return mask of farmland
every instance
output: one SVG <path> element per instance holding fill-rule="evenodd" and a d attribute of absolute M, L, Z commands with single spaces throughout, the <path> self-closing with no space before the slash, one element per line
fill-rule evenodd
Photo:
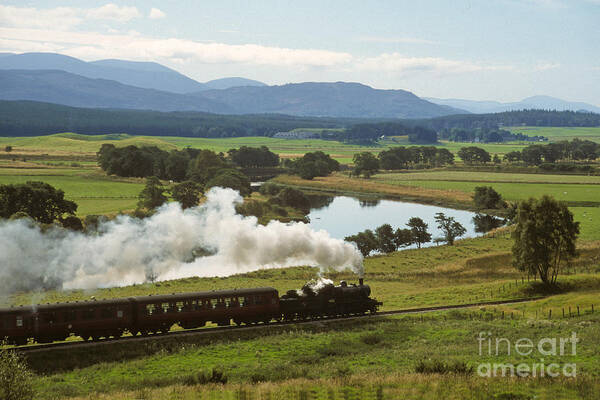
<path fill-rule="evenodd" d="M 45 373 L 36 378 L 35 385 L 42 398 L 76 396 L 112 399 L 123 398 L 160 398 L 167 393 L 177 393 L 178 398 L 192 398 L 197 392 L 218 396 L 243 392 L 276 395 L 294 389 L 343 397 L 346 386 L 352 386 L 360 398 L 375 396 L 378 391 L 390 397 L 412 395 L 427 399 L 428 390 L 451 397 L 459 395 L 477 398 L 477 390 L 491 397 L 502 392 L 537 395 L 541 398 L 583 398 L 600 390 L 592 379 L 599 371 L 593 356 L 598 339 L 597 322 L 600 315 L 590 313 L 591 304 L 595 304 L 600 286 L 597 242 L 583 246 L 580 258 L 561 280 L 562 293 L 537 301 L 520 305 L 486 307 L 430 314 L 380 318 L 375 320 L 295 326 L 245 333 L 184 340 L 164 340 L 162 345 L 127 344 L 111 347 L 109 351 L 97 349 L 69 352 L 56 371 L 45 355 L 31 356 L 31 366 Z M 522 275 L 510 266 L 509 246 L 511 242 L 504 233 L 487 237 L 460 241 L 457 245 L 405 251 L 367 258 L 365 279 L 372 287 L 374 296 L 384 302 L 384 310 L 440 304 L 455 304 L 543 294 L 535 282 L 521 281 Z M 481 362 L 515 362 L 515 358 L 506 354 L 479 356 L 476 338 L 479 331 L 493 331 L 495 336 L 516 340 L 520 338 L 565 337 L 576 331 L 581 341 L 576 356 L 546 358 L 548 362 L 576 362 L 578 367 L 577 385 L 570 381 L 519 380 L 507 390 L 500 381 L 477 378 L 472 372 L 451 381 L 415 373 L 416 364 L 424 360 L 442 360 L 463 363 L 474 368 Z M 299 286 L 317 273 L 314 269 L 299 267 L 280 270 L 268 270 L 225 278 L 196 278 L 92 291 L 50 292 L 41 300 L 50 301 L 119 297 L 137 294 L 271 285 L 282 291 Z M 212 369 L 220 370 L 229 379 L 226 385 L 197 385 L 198 374 L 209 374 Z M 560 309 L 580 306 L 584 316 L 561 317 Z M 355 280 L 351 273 L 326 274 L 329 278 Z M 12 302 L 21 303 L 31 301 L 30 293 L 13 297 Z M 534 357 L 521 357 L 517 362 L 540 362 Z M 547 314 L 552 307 L 555 317 L 548 319 Z M 416 386 L 405 386 L 412 381 Z"/>
<path fill-rule="evenodd" d="M 417 315 L 378 317 L 374 320 L 332 324 L 324 323 L 270 328 L 256 333 L 221 335 L 186 340 L 166 339 L 148 344 L 120 345 L 66 354 L 59 366 L 44 356 L 30 356 L 30 365 L 37 373 L 33 383 L 41 399 L 73 398 L 136 399 L 261 396 L 265 398 L 456 398 L 489 398 L 516 399 L 545 398 L 592 398 L 600 395 L 600 386 L 595 378 L 600 373 L 594 353 L 598 345 L 600 313 L 590 313 L 600 291 L 600 231 L 597 227 L 600 216 L 600 176 L 494 172 L 459 167 L 399 173 L 378 173 L 370 179 L 350 178 L 346 172 L 308 180 L 285 174 L 275 178 L 277 182 L 306 189 L 377 196 L 470 209 L 474 186 L 493 186 L 506 200 L 513 201 L 549 194 L 567 202 L 581 226 L 578 257 L 560 277 L 557 292 L 550 293 L 511 266 L 510 228 L 504 228 L 479 238 L 460 240 L 453 246 L 438 246 L 371 256 L 365 259 L 365 281 L 372 286 L 373 297 L 384 302 L 382 310 L 547 296 L 532 302 Z M 111 214 L 134 209 L 144 180 L 108 176 L 95 164 L 95 153 L 102 143 L 154 145 L 166 150 L 192 147 L 226 151 L 232 147 L 266 145 L 283 157 L 297 157 L 308 151 L 321 150 L 348 164 L 355 152 L 366 150 L 376 152 L 395 144 L 406 144 L 405 138 L 392 139 L 377 147 L 363 147 L 322 140 L 289 140 L 265 138 L 207 139 L 113 135 L 90 137 L 70 133 L 32 138 L 0 138 L 0 146 L 13 145 L 13 153 L 3 153 L 0 162 L 0 184 L 40 180 L 64 190 L 67 198 L 79 203 L 78 215 Z M 546 359 L 550 362 L 577 362 L 578 378 L 549 380 L 537 378 L 511 381 L 509 388 L 504 378 L 479 378 L 473 370 L 442 375 L 417 373 L 418 364 L 429 360 L 459 363 L 475 369 L 480 362 L 515 362 L 510 355 L 479 356 L 476 337 L 483 330 L 508 339 L 568 336 L 574 330 L 581 338 L 581 350 L 574 357 Z M 124 297 L 152 294 L 247 287 L 274 286 L 281 294 L 317 277 L 319 270 L 308 267 L 263 270 L 220 278 L 190 278 L 92 290 L 21 292 L 0 300 L 5 305 Z M 213 369 L 222 371 L 229 381 L 226 385 L 201 382 Z M 333 280 L 357 281 L 354 273 L 323 270 L 322 275 Z M 524 144 L 481 145 L 499 153 L 522 148 Z M 562 317 L 562 309 L 581 307 L 582 314 Z M 465 143 L 443 143 L 454 152 Z M 540 361 L 527 356 L 518 362 Z"/>

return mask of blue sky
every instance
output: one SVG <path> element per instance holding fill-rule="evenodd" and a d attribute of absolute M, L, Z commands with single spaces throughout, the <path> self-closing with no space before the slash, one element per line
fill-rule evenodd
<path fill-rule="evenodd" d="M 528 96 L 542 94 L 600 105 L 600 0 L 575 0 L 385 1 L 311 1 L 230 1 L 50 1 L 4 0 L 0 6 L 0 52 L 46 51 L 63 53 L 86 60 L 113 58 L 159 62 L 200 81 L 227 76 L 241 76 L 273 84 L 306 81 L 358 81 L 381 89 L 407 89 L 420 96 L 485 100 L 514 101 Z"/>

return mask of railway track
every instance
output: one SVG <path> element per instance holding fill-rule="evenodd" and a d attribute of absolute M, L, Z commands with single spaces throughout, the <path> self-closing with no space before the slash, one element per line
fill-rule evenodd
<path fill-rule="evenodd" d="M 329 317 L 313 320 L 272 322 L 268 324 L 218 327 L 189 329 L 185 330 L 171 331 L 167 333 L 142 336 L 126 336 L 116 339 L 107 339 L 95 341 L 67 341 L 42 344 L 38 344 L 15 347 L 15 349 L 22 353 L 33 353 L 49 351 L 68 348 L 77 348 L 97 346 L 105 346 L 118 343 L 150 341 L 173 337 L 186 337 L 200 335 L 214 334 L 219 332 L 223 332 L 247 330 L 247 331 L 258 330 L 270 327 L 289 325 L 313 324 L 326 321 L 347 320 L 363 318 L 375 318 L 390 315 L 421 313 L 467 308 L 490 305 L 501 305 L 530 302 L 542 299 L 545 297 L 537 297 L 533 298 L 525 298 L 463 304 L 457 305 L 448 305 L 386 311 L 370 314 L 346 317 Z"/>

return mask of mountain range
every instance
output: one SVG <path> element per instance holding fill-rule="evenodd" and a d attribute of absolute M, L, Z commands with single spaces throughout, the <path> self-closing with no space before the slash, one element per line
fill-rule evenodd
<path fill-rule="evenodd" d="M 589 112 L 600 113 L 600 107 L 588 103 L 567 101 L 549 96 L 538 95 L 526 98 L 518 102 L 503 103 L 495 101 L 479 101 L 459 99 L 424 98 L 427 100 L 436 104 L 448 106 L 465 110 L 471 113 L 481 114 L 486 113 L 493 113 L 529 109 L 538 109 L 564 111 L 585 111 Z"/>
<path fill-rule="evenodd" d="M 53 53 L 25 53 L 21 54 L 1 53 L 0 58 L 0 69 L 35 70 L 59 70 L 89 78 L 96 78 L 112 80 L 128 85 L 182 94 L 204 90 L 217 89 L 224 89 L 235 86 L 265 86 L 265 83 L 243 78 L 225 78 L 201 83 L 186 76 L 174 70 L 154 62 L 139 62 L 111 59 L 87 62 L 65 55 Z"/>
<path fill-rule="evenodd" d="M 111 59 L 88 62 L 56 53 L 26 53 L 22 54 L 0 53 L 0 100 L 27 100 L 48 102 L 78 107 L 138 109 L 162 111 L 201 111 L 224 114 L 259 114 L 270 113 L 300 116 L 318 116 L 352 118 L 426 118 L 465 113 L 485 113 L 534 108 L 565 110 L 584 110 L 600 112 L 600 108 L 589 104 L 569 102 L 545 96 L 535 96 L 513 103 L 451 99 L 421 98 L 406 90 L 379 90 L 359 83 L 341 82 L 309 82 L 270 86 L 258 81 L 237 77 L 228 77 L 202 83 L 155 62 L 139 62 Z"/>

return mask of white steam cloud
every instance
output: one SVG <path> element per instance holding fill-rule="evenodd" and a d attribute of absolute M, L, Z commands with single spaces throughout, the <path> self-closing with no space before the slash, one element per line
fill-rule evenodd
<path fill-rule="evenodd" d="M 101 224 L 97 234 L 83 234 L 58 228 L 43 232 L 36 226 L 25 220 L 0 222 L 0 293 L 5 294 L 17 290 L 27 290 L 50 286 L 90 289 L 100 287 L 124 285 L 143 282 L 150 270 L 160 280 L 172 279 L 192 276 L 223 276 L 262 269 L 306 265 L 339 270 L 350 269 L 362 276 L 362 256 L 355 246 L 338 239 L 331 238 L 327 232 L 311 230 L 305 223 L 282 223 L 274 220 L 265 226 L 258 224 L 255 217 L 244 217 L 235 213 L 235 204 L 242 201 L 240 195 L 231 189 L 213 188 L 207 194 L 207 201 L 200 207 L 182 210 L 178 203 L 170 203 L 160 208 L 154 216 L 141 220 L 122 215 L 112 221 Z"/>

